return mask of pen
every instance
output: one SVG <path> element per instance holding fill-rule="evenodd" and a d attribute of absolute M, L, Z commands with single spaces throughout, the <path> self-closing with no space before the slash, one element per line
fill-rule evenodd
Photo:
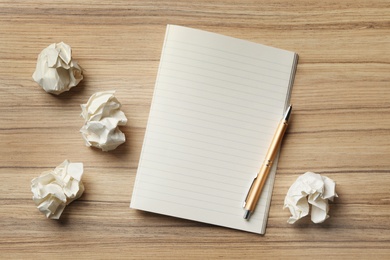
<path fill-rule="evenodd" d="M 279 124 L 267 153 L 264 161 L 257 175 L 253 181 L 246 198 L 243 207 L 245 211 L 244 215 L 244 219 L 249 220 L 250 216 L 254 211 L 260 196 L 262 190 L 272 166 L 282 140 L 287 128 L 292 109 L 291 104 L 287 109 L 284 116 Z"/>

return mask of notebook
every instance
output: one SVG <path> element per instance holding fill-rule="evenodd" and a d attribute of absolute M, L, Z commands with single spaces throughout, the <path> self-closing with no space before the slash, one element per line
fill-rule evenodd
<path fill-rule="evenodd" d="M 243 219 L 243 203 L 251 184 L 261 165 L 278 124 L 290 102 L 290 97 L 298 56 L 292 52 L 218 34 L 174 25 L 168 25 L 166 31 L 154 93 L 132 196 L 130 207 L 136 209 L 262 234 L 265 232 L 277 164 L 276 160 L 262 193 L 256 209 L 249 221 Z"/>

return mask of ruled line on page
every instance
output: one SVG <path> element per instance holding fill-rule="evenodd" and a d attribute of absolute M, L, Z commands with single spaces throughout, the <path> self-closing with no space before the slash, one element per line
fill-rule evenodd
<path fill-rule="evenodd" d="M 220 189 L 211 189 L 210 187 L 199 185 L 198 183 L 194 184 L 181 181 L 180 182 L 174 179 L 169 179 L 164 176 L 164 178 L 159 178 L 155 175 L 148 175 L 146 174 L 142 177 L 151 177 L 149 178 L 145 178 L 140 180 L 141 183 L 147 184 L 154 187 L 145 188 L 144 190 L 148 191 L 162 195 L 166 195 L 171 196 L 175 198 L 173 202 L 190 200 L 189 205 L 197 205 L 202 204 L 205 202 L 212 205 L 213 208 L 218 208 L 222 206 L 229 209 L 232 212 L 236 211 L 237 205 L 241 206 L 243 201 L 239 199 L 241 194 Z M 259 206 L 266 206 L 266 200 L 264 199 L 259 201 Z M 157 182 L 158 180 L 162 180 L 167 183 L 161 189 L 161 182 Z M 210 191 L 206 193 L 202 188 Z M 189 188 L 190 184 L 194 187 Z M 179 184 L 181 185 L 176 185 L 175 182 Z M 200 189 L 203 192 L 199 192 Z M 233 198 L 236 196 L 237 198 Z"/>
<path fill-rule="evenodd" d="M 202 81 L 186 78 L 188 77 L 180 77 L 176 74 L 165 74 L 162 70 L 159 75 L 163 77 L 167 77 L 175 81 L 169 82 L 165 81 L 160 78 L 158 82 L 161 83 L 176 85 L 178 87 L 188 87 L 195 90 L 200 90 L 192 86 L 202 86 L 202 91 L 207 92 L 214 94 L 219 94 L 220 96 L 233 97 L 237 98 L 239 100 L 245 101 L 253 103 L 257 100 L 257 102 L 264 102 L 264 100 L 258 100 L 262 98 L 268 101 L 271 100 L 278 101 L 285 100 L 279 96 L 273 96 L 268 93 L 281 93 L 274 90 L 270 90 L 262 91 L 258 86 L 246 85 L 239 83 L 231 83 L 230 86 L 226 84 L 211 84 L 209 80 L 207 81 Z M 230 95 L 226 94 L 229 92 L 233 93 Z M 250 92 L 248 88 L 253 89 Z M 247 89 L 243 89 L 242 86 L 246 88 Z M 269 104 L 268 103 L 261 103 L 263 104 Z"/>
<path fill-rule="evenodd" d="M 257 171 L 253 172 L 241 167 L 237 170 L 224 166 L 214 164 L 216 163 L 199 162 L 192 160 L 171 155 L 167 158 L 166 156 L 161 156 L 161 153 L 155 153 L 150 151 L 148 152 L 153 158 L 149 159 L 149 157 L 145 156 L 144 160 L 148 162 L 157 163 L 161 163 L 161 167 L 174 165 L 177 167 L 186 170 L 198 171 L 200 166 L 203 172 L 208 176 L 214 175 L 221 179 L 226 178 L 239 181 L 239 183 L 244 182 L 248 183 L 250 181 L 250 177 L 254 175 Z M 179 160 L 183 163 L 178 166 L 177 162 Z"/>
<path fill-rule="evenodd" d="M 229 51 L 223 50 L 220 48 L 215 48 L 208 46 L 206 46 L 192 42 L 189 42 L 184 39 L 180 41 L 176 40 L 170 40 L 170 43 L 178 43 L 179 45 L 184 44 L 190 46 L 194 46 L 206 49 L 212 51 L 212 53 L 216 53 L 221 52 L 225 54 L 231 54 L 239 58 L 243 57 L 254 61 L 258 64 L 260 63 L 263 64 L 263 62 L 269 63 L 289 68 L 292 66 L 289 64 L 282 63 L 267 59 L 263 59 L 259 57 L 249 56 L 243 54 L 242 51 L 238 52 Z M 236 62 L 236 60 L 232 58 L 231 62 Z"/>
<path fill-rule="evenodd" d="M 161 131 L 157 132 L 149 131 L 153 134 L 149 137 L 158 141 L 159 137 L 154 137 L 153 133 L 159 134 L 163 134 L 166 139 L 162 140 L 163 142 L 172 143 L 171 141 L 166 141 L 169 140 L 178 138 L 183 143 L 189 142 L 218 147 L 218 149 L 224 149 L 235 150 L 238 154 L 251 154 L 258 151 L 259 149 L 263 149 L 263 147 L 260 148 L 256 145 L 249 143 L 244 143 L 231 140 L 224 138 L 216 138 L 217 136 L 204 135 L 203 133 L 193 131 L 189 131 L 182 129 L 178 130 L 176 127 L 171 128 L 170 126 L 157 124 L 157 125 Z M 244 156 L 246 159 L 248 155 Z M 199 144 L 197 147 L 201 147 Z M 241 145 L 246 144 L 243 146 Z"/>
<path fill-rule="evenodd" d="M 207 166 L 205 165 L 202 170 L 205 174 L 201 176 L 197 174 L 198 168 L 194 167 L 189 167 L 195 163 L 192 161 L 187 161 L 186 165 L 178 165 L 171 162 L 172 157 L 170 155 L 169 158 L 163 157 L 161 161 L 151 160 L 143 158 L 148 162 L 146 168 L 156 170 L 164 171 L 186 176 L 191 176 L 192 178 L 196 178 L 204 180 L 208 180 L 222 183 L 227 184 L 235 184 L 244 188 L 245 188 L 249 177 L 241 176 L 240 171 L 232 171 L 228 168 L 216 168 L 209 170 Z M 220 172 L 222 170 L 230 170 L 231 172 L 229 176 Z M 160 169 L 164 168 L 164 170 Z"/>
<path fill-rule="evenodd" d="M 202 210 L 213 213 L 217 213 L 232 217 L 239 219 L 242 218 L 241 214 L 228 212 L 210 208 L 208 207 L 192 205 L 189 205 L 186 203 L 175 202 L 170 199 L 169 200 L 160 198 L 156 199 L 154 196 L 150 196 L 142 194 L 139 195 L 140 198 L 150 199 L 152 201 L 156 201 L 171 204 L 170 207 L 175 206 L 180 206 L 186 208 L 197 209 Z M 260 217 L 254 215 L 250 218 L 254 220 L 254 221 L 263 219 L 264 218 Z M 190 219 L 196 220 L 194 217 Z M 160 212 L 159 212 L 157 213 L 162 213 Z M 176 217 L 181 217 L 179 216 L 178 216 Z"/>
<path fill-rule="evenodd" d="M 198 93 L 205 91 L 202 89 L 198 89 L 192 88 L 187 85 L 182 85 L 176 84 L 175 88 L 179 87 L 180 89 L 175 91 L 171 89 L 173 84 L 166 82 L 160 82 L 161 84 L 165 84 L 168 86 L 164 89 L 159 89 L 158 92 L 166 92 L 173 93 L 176 95 L 180 95 L 184 97 L 188 97 L 194 100 L 200 99 L 209 101 L 213 102 L 213 106 L 205 106 L 208 107 L 215 108 L 219 104 L 223 104 L 230 105 L 234 108 L 239 108 L 244 109 L 248 111 L 252 111 L 252 113 L 264 112 L 264 108 L 261 109 L 255 106 L 239 104 L 230 101 L 235 98 L 231 96 L 229 97 L 225 95 L 220 96 L 216 93 L 204 93 Z M 242 112 L 238 109 L 230 109 L 225 112 L 229 112 L 240 113 L 244 115 L 248 115 L 248 113 Z M 267 120 L 274 119 L 274 117 L 267 115 L 262 115 L 263 119 Z M 262 103 L 262 104 L 274 108 L 278 107 L 273 104 Z M 191 94 L 187 93 L 182 89 L 186 89 L 186 91 L 192 91 L 196 93 Z M 274 100 L 274 103 L 280 103 L 285 102 L 280 100 Z M 171 97 L 167 96 L 166 98 L 171 99 L 177 97 Z M 275 112 L 270 114 L 276 114 Z M 225 101 L 222 100 L 225 99 Z"/>
<path fill-rule="evenodd" d="M 170 107 L 174 111 L 178 111 L 174 114 L 179 115 L 192 116 L 196 118 L 196 115 L 201 115 L 197 117 L 205 121 L 214 122 L 217 120 L 221 119 L 221 121 L 230 120 L 230 123 L 225 126 L 232 126 L 236 125 L 236 128 L 242 128 L 251 130 L 256 131 L 260 127 L 264 127 L 270 125 L 275 125 L 275 117 L 272 119 L 260 117 L 256 123 L 252 120 L 244 120 L 251 117 L 242 113 L 236 111 L 238 110 L 228 110 L 222 111 L 214 105 L 209 106 L 200 104 L 196 102 L 185 100 L 183 99 L 179 102 L 174 103 L 175 98 L 171 98 L 165 95 L 163 100 L 162 98 L 155 104 L 160 105 L 159 109 L 169 110 Z M 190 108 L 187 108 L 189 104 L 196 106 L 200 106 L 203 108 L 198 110 Z M 245 127 L 239 127 L 240 124 L 245 125 Z M 270 132 L 262 132 L 266 134 Z"/>
<path fill-rule="evenodd" d="M 182 69 L 186 67 L 181 67 L 179 63 L 175 65 L 179 65 L 174 68 L 164 65 L 164 67 L 160 67 L 162 71 L 166 70 L 170 70 L 175 72 L 176 73 L 189 73 L 197 77 L 201 77 L 205 78 L 209 80 L 217 80 L 221 82 L 231 83 L 238 84 L 241 82 L 249 82 L 246 84 L 241 84 L 241 85 L 245 86 L 254 87 L 261 85 L 266 86 L 268 91 L 275 90 L 273 91 L 281 93 L 277 90 L 280 90 L 274 88 L 276 87 L 280 88 L 281 87 L 283 83 L 275 82 L 271 82 L 265 81 L 261 79 L 255 79 L 244 77 L 243 77 L 217 72 L 214 73 L 219 73 L 220 75 L 215 74 L 213 75 L 209 75 L 202 73 L 205 71 L 199 72 L 191 72 L 191 73 L 185 70 Z M 202 70 L 201 68 L 197 68 L 195 69 Z M 213 71 L 208 70 L 209 73 Z M 230 78 L 231 79 L 226 79 L 226 78 Z"/>
<path fill-rule="evenodd" d="M 177 53 L 177 49 L 172 48 L 172 53 L 166 54 L 174 58 L 174 61 L 168 61 L 167 65 L 168 64 L 172 64 L 191 67 L 191 68 L 204 69 L 206 68 L 215 73 L 222 74 L 228 74 L 229 72 L 233 72 L 233 75 L 239 78 L 243 78 L 255 80 L 260 76 L 270 80 L 279 81 L 285 82 L 289 80 L 290 74 L 286 71 L 281 71 L 272 69 L 268 69 L 264 67 L 258 66 L 252 66 L 252 70 L 244 69 L 242 65 L 240 66 L 236 66 L 240 63 L 236 63 L 234 67 L 232 66 L 210 61 L 210 57 L 206 57 L 208 58 L 203 60 L 198 58 L 188 60 L 188 59 L 184 54 Z M 273 84 L 276 82 L 267 82 Z M 272 70 L 272 74 L 268 72 Z M 189 60 L 191 62 L 185 62 Z M 202 67 L 199 66 L 201 63 Z"/>

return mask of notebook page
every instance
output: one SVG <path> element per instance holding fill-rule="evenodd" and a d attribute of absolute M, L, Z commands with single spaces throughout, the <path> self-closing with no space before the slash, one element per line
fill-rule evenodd
<path fill-rule="evenodd" d="M 264 233 L 272 191 L 276 162 L 264 188 L 256 210 L 249 221 L 243 219 L 244 212 L 242 205 L 253 179 L 257 173 L 279 122 L 289 101 L 290 79 L 295 57 L 294 53 L 246 41 L 204 31 L 172 25 L 168 25 L 157 77 L 154 94 L 131 202 L 133 208 L 258 233 Z"/>

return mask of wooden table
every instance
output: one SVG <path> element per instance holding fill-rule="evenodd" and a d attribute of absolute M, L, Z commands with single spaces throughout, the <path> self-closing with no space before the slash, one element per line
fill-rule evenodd
<path fill-rule="evenodd" d="M 0 258 L 38 259 L 123 258 L 190 258 L 205 259 L 220 258 L 261 259 L 266 258 L 320 259 L 329 258 L 349 259 L 363 258 L 382 259 L 390 257 L 390 14 L 390 2 L 361 0 L 333 1 L 253 1 L 227 1 L 201 0 L 188 2 L 172 1 L 117 1 L 113 3 L 98 1 L 8 1 L 0 1 Z M 298 52 L 300 59 L 292 96 L 294 115 L 283 145 L 274 190 L 266 235 L 262 236 L 215 226 L 133 210 L 129 206 L 158 66 L 165 30 L 167 22 L 211 31 Z M 94 92 L 114 89 L 129 120 L 123 129 L 128 141 L 113 152 L 105 152 L 85 147 L 79 130 L 83 124 L 80 107 Z M 59 221 L 48 220 L 34 207 L 29 181 L 44 171 L 55 167 L 66 159 L 84 163 L 85 173 L 83 180 L 86 190 L 82 197 L 67 207 Z M 284 197 L 289 187 L 298 176 L 307 171 L 321 173 L 335 180 L 339 196 L 330 207 L 330 218 L 318 226 L 306 218 L 293 225 L 286 224 L 290 212 L 282 209 Z M 85 70 L 82 84 L 58 96 L 47 94 L 31 78 L 39 52 L 50 44 L 62 41 L 72 46 L 73 56 Z"/>

